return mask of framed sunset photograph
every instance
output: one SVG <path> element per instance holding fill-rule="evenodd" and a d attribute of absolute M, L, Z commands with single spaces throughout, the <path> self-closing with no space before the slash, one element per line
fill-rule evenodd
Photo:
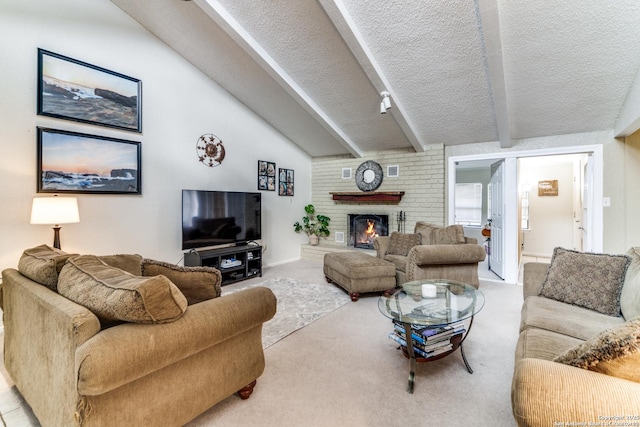
<path fill-rule="evenodd" d="M 141 81 L 128 76 L 42 49 L 38 49 L 38 79 L 37 114 L 47 116 L 91 124 L 138 132 L 142 132 L 141 108 Z"/>
<path fill-rule="evenodd" d="M 141 144 L 137 142 L 105 137 L 38 127 L 37 132 L 38 181 L 37 193 L 83 193 L 106 194 L 141 194 Z"/>

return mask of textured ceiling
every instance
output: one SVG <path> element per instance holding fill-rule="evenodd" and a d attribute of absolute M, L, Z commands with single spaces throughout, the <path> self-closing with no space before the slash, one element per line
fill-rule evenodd
<path fill-rule="evenodd" d="M 390 149 L 424 150 L 430 143 L 448 145 L 495 141 L 508 148 L 518 139 L 629 127 L 640 120 L 640 95 L 629 92 L 640 67 L 640 3 L 636 0 L 545 2 L 520 2 L 489 0 L 458 0 L 436 1 L 414 0 L 153 0 L 111 0 L 122 9 L 312 156 L 349 154 L 358 157 L 367 152 Z M 392 106 L 387 115 L 380 114 L 381 91 L 391 92 Z"/>

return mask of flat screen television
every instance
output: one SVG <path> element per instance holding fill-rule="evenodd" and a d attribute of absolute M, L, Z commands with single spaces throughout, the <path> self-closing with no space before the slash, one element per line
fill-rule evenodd
<path fill-rule="evenodd" d="M 241 245 L 253 240 L 261 239 L 261 193 L 220 191 L 190 190 L 182 190 L 182 250 L 229 244 Z"/>

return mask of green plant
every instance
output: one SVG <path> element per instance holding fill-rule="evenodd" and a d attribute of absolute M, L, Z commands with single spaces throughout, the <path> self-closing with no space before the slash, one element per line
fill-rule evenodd
<path fill-rule="evenodd" d="M 304 230 L 307 235 L 325 236 L 329 236 L 330 232 L 328 228 L 330 218 L 323 215 L 316 215 L 314 205 L 309 204 L 304 207 L 306 214 L 302 219 L 302 225 L 299 221 L 294 224 L 295 233 Z"/>

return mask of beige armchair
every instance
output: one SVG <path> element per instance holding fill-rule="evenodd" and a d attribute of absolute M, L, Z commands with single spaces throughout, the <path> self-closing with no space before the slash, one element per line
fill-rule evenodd
<path fill-rule="evenodd" d="M 478 263 L 483 261 L 486 256 L 485 249 L 477 244 L 477 239 L 464 237 L 462 226 L 457 225 L 446 227 L 442 227 L 424 222 L 417 222 L 413 235 L 419 235 L 419 244 L 411 244 L 412 239 L 408 239 L 398 233 L 393 233 L 389 236 L 375 238 L 374 245 L 378 257 L 394 263 L 396 270 L 396 279 L 397 285 L 414 280 L 427 279 L 445 279 L 461 281 L 477 288 L 479 284 L 478 277 Z M 394 241 L 404 241 L 404 245 L 394 244 Z"/>

